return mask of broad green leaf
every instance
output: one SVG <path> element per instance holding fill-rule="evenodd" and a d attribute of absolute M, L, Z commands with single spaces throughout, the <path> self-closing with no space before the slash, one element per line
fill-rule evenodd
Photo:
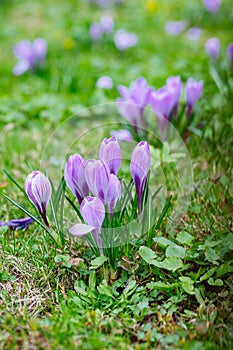
<path fill-rule="evenodd" d="M 183 277 L 179 277 L 180 282 L 181 280 L 181 285 L 182 287 L 187 293 L 192 295 L 195 294 L 194 291 L 194 283 L 192 279 L 190 277 L 182 276 Z"/>
<path fill-rule="evenodd" d="M 206 280 L 214 274 L 216 270 L 216 267 L 213 268 L 209 270 L 203 275 L 200 277 L 200 281 L 199 282 Z"/>
<path fill-rule="evenodd" d="M 163 237 L 156 237 L 153 239 L 160 247 L 164 248 L 168 247 L 169 245 L 173 245 L 175 244 L 171 241 Z"/>
<path fill-rule="evenodd" d="M 96 269 L 105 263 L 108 259 L 106 256 L 101 256 L 99 257 L 98 257 L 92 260 L 91 263 L 90 269 L 92 269 L 90 270 Z"/>
<path fill-rule="evenodd" d="M 132 294 L 136 285 L 136 280 L 131 280 L 133 281 L 130 281 L 128 285 L 126 287 L 123 292 L 124 295 L 128 295 Z"/>
<path fill-rule="evenodd" d="M 74 286 L 74 288 L 76 292 L 77 293 L 81 295 L 86 296 L 88 295 L 88 292 L 86 290 L 86 286 L 84 282 L 82 281 L 75 281 Z"/>
<path fill-rule="evenodd" d="M 139 250 L 139 253 L 143 260 L 147 262 L 149 265 L 151 262 L 151 260 L 155 259 L 157 256 L 155 252 L 151 249 L 147 247 L 143 246 L 141 246 Z"/>
<path fill-rule="evenodd" d="M 209 277 L 208 283 L 209 285 L 216 286 L 223 286 L 223 281 L 221 279 L 217 279 L 215 280 L 211 277 L 210 279 Z"/>
<path fill-rule="evenodd" d="M 177 245 L 170 245 L 172 246 L 168 246 L 166 250 L 166 257 L 175 257 L 183 259 L 185 256 L 186 251 L 185 248 L 182 247 Z"/>
<path fill-rule="evenodd" d="M 206 247 L 206 251 L 205 253 L 206 259 L 214 264 L 218 264 L 216 265 L 220 264 L 215 260 L 218 260 L 220 257 L 216 252 L 215 250 L 209 247 Z"/>
<path fill-rule="evenodd" d="M 115 298 L 112 291 L 110 286 L 107 285 L 107 281 L 105 280 L 103 280 L 101 284 L 97 287 L 97 289 L 100 294 L 106 295 L 114 299 L 115 299 Z"/>
<path fill-rule="evenodd" d="M 183 267 L 183 264 L 181 259 L 176 257 L 169 257 L 164 260 L 164 261 L 160 263 L 161 267 L 170 271 L 175 271 L 180 268 Z"/>
<path fill-rule="evenodd" d="M 146 287 L 150 289 L 154 289 L 163 290 L 172 289 L 176 287 L 178 285 L 176 284 L 168 284 L 163 282 L 157 281 L 159 282 L 153 282 L 147 283 Z"/>
<path fill-rule="evenodd" d="M 201 293 L 199 289 L 197 288 L 194 289 L 195 295 L 195 296 L 200 305 L 203 305 L 204 303 L 204 301 L 201 295 Z"/>
<path fill-rule="evenodd" d="M 178 233 L 176 237 L 176 238 L 180 243 L 188 245 L 191 245 L 194 238 L 194 237 L 189 234 L 189 233 L 185 231 L 182 231 Z"/>

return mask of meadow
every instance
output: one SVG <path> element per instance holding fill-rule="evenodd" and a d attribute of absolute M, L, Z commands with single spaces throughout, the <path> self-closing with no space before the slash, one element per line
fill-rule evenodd
<path fill-rule="evenodd" d="M 233 247 L 232 202 L 233 56 L 232 42 L 233 7 L 230 0 L 223 0 L 216 9 L 205 7 L 202 0 L 133 0 L 115 1 L 67 0 L 0 0 L 0 124 L 1 130 L 0 209 L 0 349 L 71 349 L 175 349 L 198 350 L 233 349 L 232 310 L 232 253 Z M 89 159 L 101 158 L 98 164 L 103 165 L 109 143 L 114 144 L 112 154 L 119 154 L 104 167 L 105 175 L 96 177 L 85 167 L 86 182 L 81 189 L 73 177 L 73 154 Z M 38 56 L 27 54 L 31 44 L 25 43 L 23 49 L 16 45 L 25 40 L 35 43 L 38 38 Z M 84 211 L 96 200 L 98 215 Z M 40 178 L 33 193 L 33 179 L 39 174 L 32 171 L 39 171 Z M 167 108 L 179 88 L 179 95 L 167 113 Z M 191 97 L 187 98 L 188 82 L 192 84 Z M 22 60 L 22 51 L 31 57 Z"/>

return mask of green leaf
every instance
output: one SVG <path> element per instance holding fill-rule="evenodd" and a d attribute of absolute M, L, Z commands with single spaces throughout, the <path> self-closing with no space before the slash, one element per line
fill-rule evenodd
<path fill-rule="evenodd" d="M 54 259 L 55 262 L 58 263 L 62 263 L 63 266 L 70 268 L 72 265 L 69 261 L 70 257 L 67 255 L 56 255 Z"/>
<path fill-rule="evenodd" d="M 182 287 L 187 293 L 192 295 L 195 294 L 194 291 L 194 284 L 193 280 L 189 277 L 181 276 L 183 277 L 179 277 L 180 282 L 181 280 L 181 285 Z"/>
<path fill-rule="evenodd" d="M 173 289 L 178 285 L 174 283 L 172 284 L 168 284 L 163 282 L 157 281 L 159 282 L 153 282 L 147 283 L 146 287 L 150 289 L 166 290 L 171 289 Z"/>
<path fill-rule="evenodd" d="M 218 265 L 218 262 L 215 260 L 217 260 L 221 257 L 216 253 L 216 251 L 210 247 L 206 247 L 206 251 L 205 253 L 206 259 L 214 264 Z"/>
<path fill-rule="evenodd" d="M 200 305 L 203 305 L 204 303 L 204 301 L 201 295 L 201 293 L 199 289 L 197 288 L 194 289 L 195 295 L 195 296 Z"/>
<path fill-rule="evenodd" d="M 128 296 L 134 292 L 136 284 L 136 280 L 131 280 L 124 290 L 123 293 L 125 296 Z"/>
<path fill-rule="evenodd" d="M 169 246 L 169 245 L 173 245 L 175 244 L 171 241 L 163 237 L 157 237 L 153 238 L 153 239 L 160 247 L 165 248 Z"/>
<path fill-rule="evenodd" d="M 203 275 L 200 277 L 200 281 L 199 282 L 206 280 L 215 273 L 216 269 L 216 267 L 213 268 L 209 270 Z"/>
<path fill-rule="evenodd" d="M 98 257 L 92 260 L 91 263 L 90 270 L 96 269 L 104 264 L 108 259 L 109 258 L 105 256 L 102 256 Z"/>
<path fill-rule="evenodd" d="M 223 286 L 223 281 L 221 279 L 217 279 L 215 280 L 211 277 L 210 279 L 209 277 L 208 283 L 209 285 L 216 286 Z"/>
<path fill-rule="evenodd" d="M 106 295 L 112 298 L 112 299 L 116 299 L 115 298 L 111 289 L 110 286 L 107 285 L 107 281 L 105 280 L 103 280 L 101 284 L 97 287 L 97 289 L 100 294 Z"/>
<path fill-rule="evenodd" d="M 164 260 L 164 261 L 160 263 L 161 267 L 170 271 L 175 271 L 180 268 L 183 267 L 183 264 L 181 259 L 176 257 L 169 257 Z"/>
<path fill-rule="evenodd" d="M 141 246 L 139 250 L 139 253 L 143 260 L 145 261 L 149 264 L 152 262 L 150 261 L 157 257 L 156 253 L 151 249 L 147 247 L 143 246 Z"/>
<path fill-rule="evenodd" d="M 186 251 L 185 248 L 182 247 L 177 245 L 170 245 L 172 246 L 168 246 L 166 250 L 166 257 L 173 257 L 182 258 L 182 260 L 185 256 Z"/>
<path fill-rule="evenodd" d="M 190 245 L 191 245 L 194 238 L 194 237 L 189 234 L 189 233 L 185 231 L 182 231 L 178 233 L 176 237 L 177 241 L 178 241 L 183 244 Z"/>
<path fill-rule="evenodd" d="M 74 286 L 74 288 L 76 292 L 77 293 L 81 295 L 86 297 L 88 294 L 88 292 L 86 290 L 86 286 L 84 282 L 82 281 L 75 281 Z"/>

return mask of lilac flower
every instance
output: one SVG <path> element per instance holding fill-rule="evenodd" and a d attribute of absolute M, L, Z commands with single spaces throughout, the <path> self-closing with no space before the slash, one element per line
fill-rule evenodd
<path fill-rule="evenodd" d="M 217 62 L 219 54 L 220 48 L 220 43 L 219 39 L 214 37 L 215 38 L 210 38 L 210 39 L 206 41 L 205 48 L 207 53 L 215 63 Z"/>
<path fill-rule="evenodd" d="M 149 102 L 150 95 L 154 89 L 149 86 L 145 78 L 141 77 L 135 81 L 131 82 L 129 89 L 122 85 L 118 86 L 118 90 L 122 97 L 117 99 L 117 103 L 116 105 L 119 113 L 135 127 L 135 131 L 137 132 L 137 128 L 141 122 L 143 124 L 143 115 L 145 107 Z"/>
<path fill-rule="evenodd" d="M 165 30 L 168 34 L 173 35 L 175 36 L 180 34 L 181 33 L 185 30 L 187 26 L 187 22 L 184 20 L 180 21 L 168 21 L 165 26 Z"/>
<path fill-rule="evenodd" d="M 98 42 L 101 37 L 103 33 L 102 31 L 102 27 L 100 23 L 93 23 L 90 27 L 90 32 L 91 38 L 94 40 L 92 41 Z"/>
<path fill-rule="evenodd" d="M 103 201 L 105 200 L 107 188 L 110 176 L 110 171 L 108 166 L 101 160 L 88 160 L 86 164 L 85 171 L 85 175 L 88 186 L 93 195 L 99 198 Z"/>
<path fill-rule="evenodd" d="M 190 78 L 187 80 L 186 87 L 186 98 L 187 112 L 188 116 L 191 116 L 193 111 L 193 108 L 195 104 L 200 97 L 202 93 L 203 89 L 203 81 L 195 81 L 194 79 Z"/>
<path fill-rule="evenodd" d="M 137 36 L 133 33 L 130 33 L 123 29 L 121 29 L 117 31 L 115 35 L 114 40 L 116 46 L 119 51 L 123 51 L 131 47 L 136 45 L 138 40 Z"/>
<path fill-rule="evenodd" d="M 172 96 L 172 109 L 174 109 L 174 116 L 177 117 L 178 110 L 180 98 L 182 90 L 182 84 L 180 76 L 172 76 L 168 78 L 166 82 L 166 85 Z"/>
<path fill-rule="evenodd" d="M 114 23 L 113 18 L 111 16 L 107 15 L 101 18 L 100 23 L 102 30 L 105 33 L 111 33 L 113 31 Z"/>
<path fill-rule="evenodd" d="M 122 154 L 120 146 L 115 136 L 112 137 L 108 139 L 106 137 L 102 142 L 100 146 L 99 153 L 99 157 L 104 163 L 108 165 L 111 174 L 113 174 L 117 175 L 118 172 L 121 166 L 122 160 Z"/>
<path fill-rule="evenodd" d="M 119 140 L 128 141 L 132 141 L 133 139 L 131 132 L 127 130 L 123 129 L 119 130 L 112 130 L 110 134 L 112 135 L 110 136 L 114 136 Z"/>
<path fill-rule="evenodd" d="M 80 207 L 80 211 L 83 218 L 87 225 L 83 224 L 77 224 L 70 228 L 69 232 L 75 236 L 81 236 L 85 235 L 90 232 L 91 232 L 99 248 L 101 256 L 103 253 L 101 235 L 100 237 L 101 229 L 105 216 L 105 210 L 104 206 L 102 202 L 99 198 L 87 196 L 82 202 Z"/>
<path fill-rule="evenodd" d="M 187 35 L 188 39 L 192 40 L 196 41 L 194 40 L 198 40 L 201 34 L 202 30 L 198 27 L 193 27 L 189 29 L 187 33 Z"/>
<path fill-rule="evenodd" d="M 113 85 L 112 78 L 108 76 L 103 76 L 99 78 L 96 83 L 96 87 L 106 89 L 111 89 Z"/>
<path fill-rule="evenodd" d="M 86 160 L 78 154 L 75 154 L 70 156 L 66 164 L 64 173 L 64 177 L 67 185 L 71 191 L 76 197 L 79 203 L 80 205 L 82 201 L 89 193 L 89 190 L 85 176 L 85 172 Z"/>
<path fill-rule="evenodd" d="M 38 66 L 44 63 L 47 53 L 47 45 L 44 39 L 39 38 L 32 42 L 31 42 L 27 40 L 22 41 L 15 45 L 13 51 L 16 57 L 19 61 L 15 66 L 13 70 L 13 73 L 18 76 L 24 73 L 29 70 L 33 70 Z"/>
<path fill-rule="evenodd" d="M 50 182 L 48 178 L 42 173 L 39 171 L 33 171 L 32 173 L 27 176 L 25 183 L 25 190 L 27 194 L 29 199 L 34 205 L 37 209 L 43 220 L 46 226 L 50 227 L 49 226 L 46 215 L 46 210 L 49 200 L 50 200 L 52 191 Z"/>
<path fill-rule="evenodd" d="M 233 66 L 233 42 L 229 44 L 227 48 L 227 53 L 229 57 L 231 64 L 232 68 Z"/>
<path fill-rule="evenodd" d="M 141 213 L 142 209 L 142 203 L 143 193 L 148 173 L 150 167 L 150 163 L 151 159 L 149 146 L 147 142 L 145 141 L 141 141 L 135 148 L 132 154 L 130 166 L 130 172 L 134 182 L 138 199 L 138 208 L 139 214 Z"/>
<path fill-rule="evenodd" d="M 120 198 L 122 194 L 122 190 L 120 181 L 119 180 L 114 174 L 111 174 L 109 178 L 108 187 L 105 198 L 105 202 L 108 206 L 111 220 L 113 216 L 113 210 L 115 207 L 117 202 Z"/>
<path fill-rule="evenodd" d="M 202 0 L 203 3 L 206 8 L 209 12 L 213 13 L 217 12 L 220 6 L 221 0 Z"/>

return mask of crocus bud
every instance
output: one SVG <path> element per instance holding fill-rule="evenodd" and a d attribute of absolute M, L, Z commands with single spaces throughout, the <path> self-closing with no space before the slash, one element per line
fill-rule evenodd
<path fill-rule="evenodd" d="M 133 179 L 135 185 L 138 198 L 138 208 L 139 214 L 141 213 L 142 209 L 142 198 L 145 185 L 150 165 L 151 158 L 149 146 L 147 142 L 145 141 L 141 141 L 135 148 L 132 154 L 130 166 L 130 172 Z"/>
<path fill-rule="evenodd" d="M 186 87 L 186 98 L 187 112 L 188 116 L 191 116 L 193 111 L 193 108 L 195 104 L 200 97 L 202 93 L 203 89 L 203 81 L 195 81 L 194 79 L 190 78 L 187 80 Z"/>
<path fill-rule="evenodd" d="M 118 172 L 121 166 L 122 158 L 122 154 L 120 146 L 115 136 L 112 137 L 108 139 L 106 137 L 101 144 L 100 146 L 99 153 L 99 157 L 104 163 L 108 165 L 111 174 L 113 174 L 117 175 Z"/>
<path fill-rule="evenodd" d="M 110 214 L 111 219 L 113 215 L 113 210 L 115 207 L 118 200 L 119 199 L 120 199 L 122 192 L 121 184 L 118 178 L 113 174 L 111 174 L 109 178 L 108 189 L 106 193 L 105 199 L 105 203 L 109 206 L 108 207 Z"/>
<path fill-rule="evenodd" d="M 88 186 L 93 195 L 100 198 L 104 201 L 105 196 L 107 189 L 108 183 L 109 181 L 110 171 L 107 164 L 100 160 L 88 160 L 86 164 L 85 171 L 85 175 Z"/>
<path fill-rule="evenodd" d="M 75 154 L 70 156 L 67 162 L 65 167 L 64 176 L 67 186 L 76 197 L 79 203 L 80 205 L 82 201 L 89 193 L 89 190 L 85 176 L 85 169 L 86 161 L 82 156 L 78 154 Z"/>
<path fill-rule="evenodd" d="M 209 12 L 213 13 L 217 12 L 220 6 L 220 4 L 221 0 L 202 0 L 204 5 Z"/>
<path fill-rule="evenodd" d="M 227 53 L 229 57 L 231 64 L 232 68 L 233 66 L 233 42 L 229 44 L 227 48 Z"/>
<path fill-rule="evenodd" d="M 95 42 L 99 41 L 102 35 L 102 28 L 100 23 L 93 23 L 90 27 L 90 33 L 91 37 Z"/>
<path fill-rule="evenodd" d="M 112 130 L 110 134 L 112 135 L 110 136 L 114 136 L 119 140 L 128 141 L 132 141 L 133 139 L 132 135 L 130 131 L 125 129 L 120 129 L 122 130 Z"/>
<path fill-rule="evenodd" d="M 111 16 L 107 15 L 105 16 L 103 16 L 100 21 L 101 26 L 104 33 L 111 33 L 113 31 L 114 23 L 113 18 Z"/>
<path fill-rule="evenodd" d="M 133 33 L 130 33 L 123 29 L 121 29 L 117 31 L 114 38 L 115 45 L 119 51 L 123 51 L 131 47 L 136 45 L 138 40 L 137 36 Z"/>
<path fill-rule="evenodd" d="M 49 226 L 46 215 L 46 209 L 49 201 L 51 197 L 52 190 L 50 181 L 49 180 L 44 174 L 39 171 L 33 171 L 32 173 L 27 176 L 25 183 L 25 190 L 27 194 L 29 199 L 34 205 L 37 209 L 43 220 L 46 226 L 50 227 Z"/>
<path fill-rule="evenodd" d="M 207 53 L 215 63 L 217 62 L 219 54 L 220 48 L 220 42 L 218 38 L 210 38 L 210 39 L 206 41 L 205 48 Z"/>
<path fill-rule="evenodd" d="M 182 84 L 180 76 L 172 76 L 168 78 L 166 82 L 166 85 L 170 91 L 170 92 L 172 96 L 172 107 L 174 110 L 174 116 L 177 117 L 178 110 L 179 104 L 182 88 Z"/>

